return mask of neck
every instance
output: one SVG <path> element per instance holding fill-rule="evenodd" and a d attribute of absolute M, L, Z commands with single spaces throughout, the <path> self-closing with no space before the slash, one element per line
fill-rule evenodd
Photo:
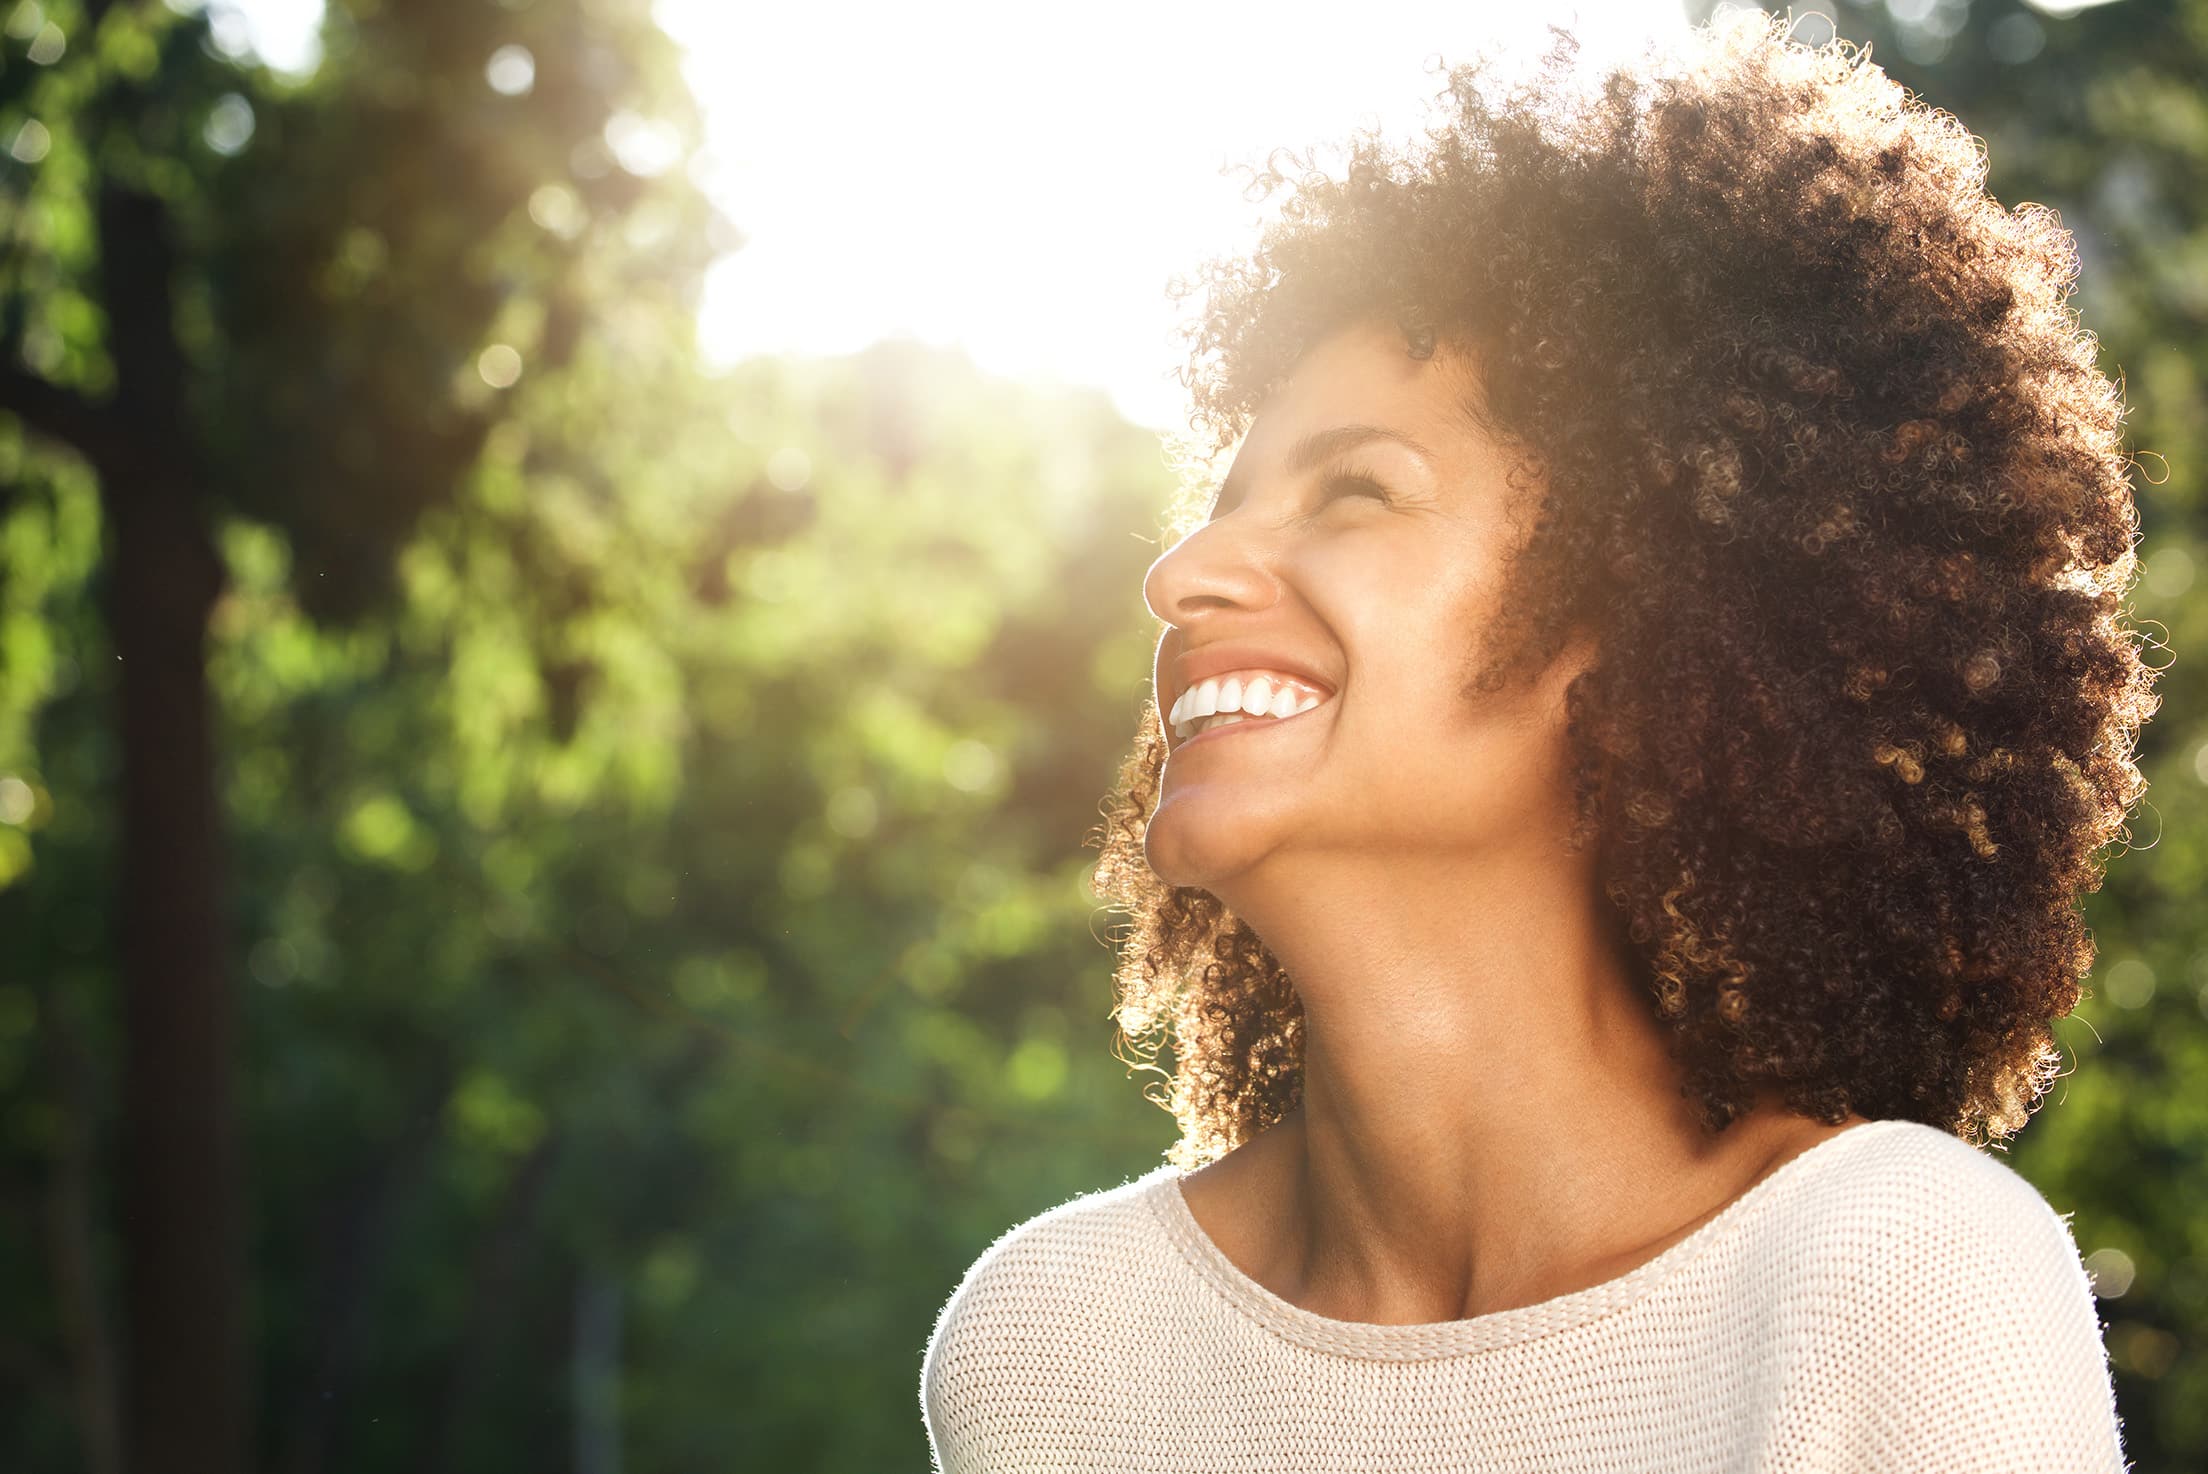
<path fill-rule="evenodd" d="M 1269 876 L 1268 903 L 1245 915 L 1294 978 L 1307 1015 L 1302 1104 L 1257 1143 L 1253 1195 L 1270 1227 L 1244 1243 L 1255 1276 L 1290 1300 L 1339 1319 L 1407 1323 L 1456 1319 L 1535 1302 L 1613 1277 L 1691 1232 L 1768 1169 L 1782 1137 L 1809 1123 L 1766 1104 L 1713 1139 L 1683 1097 L 1653 1009 L 1637 992 L 1592 878 L 1549 857 L 1545 868 L 1518 856 L 1485 867 L 1387 868 L 1387 895 L 1360 894 L 1328 876 L 1302 888 Z"/>

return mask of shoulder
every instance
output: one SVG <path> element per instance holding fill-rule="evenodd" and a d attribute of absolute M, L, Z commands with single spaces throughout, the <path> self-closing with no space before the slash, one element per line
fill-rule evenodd
<path fill-rule="evenodd" d="M 1079 1294 L 1100 1282 L 1118 1278 L 1130 1263 L 1154 1251 L 1160 1232 L 1145 1195 L 1166 1182 L 1174 1169 L 1161 1167 L 1118 1185 L 1078 1195 L 1008 1228 L 977 1257 L 947 1301 L 938 1319 L 938 1339 L 944 1322 L 959 1312 L 971 1312 L 993 1305 L 1015 1305 Z"/>
<path fill-rule="evenodd" d="M 1996 1153 L 1973 1146 L 1940 1129 L 1912 1120 L 1879 1120 L 1821 1143 L 1817 1151 L 1830 1156 L 1829 1170 L 1814 1175 L 1788 1203 L 1790 1218 L 1829 1225 L 1826 1232 L 1838 1241 L 1861 1235 L 1883 1236 L 1900 1233 L 1912 1241 L 1992 1233 L 2003 1241 L 2030 1240 L 2043 1249 L 2070 1244 L 2068 1224 L 2037 1187 Z"/>
<path fill-rule="evenodd" d="M 2034 1185 L 1999 1156 L 1921 1122 L 1884 1121 L 1842 1136 L 1826 1171 L 1811 1175 L 1774 1219 L 1766 1253 L 1784 1260 L 1783 1318 L 1857 1402 L 1856 1411 L 1890 1468 L 1967 1470 L 2031 1466 L 2119 1471 L 2118 1424 L 2097 1306 L 2068 1221 Z"/>
<path fill-rule="evenodd" d="M 1169 1271 L 1174 1250 L 1158 1222 L 1147 1195 L 1166 1185 L 1177 1169 L 1162 1166 L 1134 1179 L 1077 1196 L 1009 1227 L 976 1258 L 940 1310 L 923 1358 L 920 1392 L 924 1419 L 941 1468 L 951 1470 L 969 1466 L 962 1453 L 1038 1381 L 1061 1381 L 1085 1374 L 1115 1327 L 1124 1327 L 1156 1277 Z"/>
<path fill-rule="evenodd" d="M 1920 1304 L 1978 1296 L 2051 1311 L 2091 1304 L 2091 1290 L 2068 1221 L 2035 1185 L 2000 1156 L 1931 1126 L 1902 1119 L 1874 1123 L 1828 1145 L 1834 1156 L 1828 1171 L 1812 1176 L 1779 1214 L 1790 1242 L 1816 1252 L 1826 1269 L 1850 1271 L 1856 1287 Z"/>

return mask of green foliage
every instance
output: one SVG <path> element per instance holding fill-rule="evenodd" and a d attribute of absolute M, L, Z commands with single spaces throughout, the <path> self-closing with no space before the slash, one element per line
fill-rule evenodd
<path fill-rule="evenodd" d="M 1109 779 L 1144 679 L 1143 647 L 1125 641 L 1149 547 L 1123 532 L 1154 520 L 1165 477 L 1153 443 L 1089 399 L 1053 403 L 982 382 L 956 362 L 890 348 L 848 365 L 747 368 L 671 414 L 664 496 L 692 505 L 657 546 L 630 546 L 634 629 L 600 645 L 607 695 L 564 741 L 541 701 L 514 701 L 494 733 L 468 734 L 471 686 L 495 661 L 445 663 L 397 644 L 387 664 L 231 738 L 236 754 L 317 751 L 330 775 L 383 775 L 375 787 L 304 786 L 256 837 L 262 957 L 320 959 L 256 993 L 265 1051 L 306 1030 L 353 1058 L 299 1064 L 259 1156 L 299 1205 L 341 1200 L 435 1063 L 455 1076 L 441 1134 L 442 1191 L 424 1187 L 413 1232 L 389 1251 L 418 1280 L 419 1306 L 377 1297 L 401 1323 L 447 1318 L 420 1358 L 433 1367 L 468 1339 L 469 1229 L 507 1213 L 528 1154 L 552 1142 L 560 1155 L 532 1218 L 541 1269 L 513 1280 L 511 1313 L 546 1317 L 547 1337 L 505 1337 L 513 1404 L 486 1390 L 468 1466 L 496 1468 L 527 1405 L 558 1384 L 570 1286 L 586 1266 L 614 1275 L 628 1308 L 621 1401 L 627 1456 L 640 1469 L 728 1459 L 765 1468 L 893 1467 L 917 1457 L 916 1361 L 939 1301 L 980 1242 L 1055 1198 L 1155 1159 L 1170 1131 L 1104 1050 L 1109 958 L 1092 935 L 1080 838 Z M 775 545 L 711 549 L 732 592 L 723 603 L 696 598 L 697 528 L 742 507 L 765 487 L 814 504 L 806 529 Z M 824 422 L 918 412 L 926 441 L 894 458 Z M 465 566 L 482 532 L 467 506 L 414 550 L 423 562 Z M 243 661 L 298 635 L 294 615 L 272 608 L 231 637 Z M 361 1409 L 399 1405 L 409 1367 L 354 1393 Z M 506 590 L 447 584 L 461 627 Z"/>
<path fill-rule="evenodd" d="M 1138 591 L 1169 480 L 1158 446 L 1091 394 L 1047 396 L 984 380 L 955 357 L 892 345 L 844 363 L 748 365 L 715 382 L 670 373 L 596 425 L 527 405 L 457 503 L 428 519 L 398 563 L 406 596 L 390 614 L 327 631 L 298 607 L 285 542 L 255 524 L 231 523 L 210 673 L 221 700 L 248 1022 L 265 1449 L 318 1443 L 327 1467 L 379 1468 L 423 1455 L 486 1471 L 558 1457 L 578 1285 L 608 1275 L 621 1294 L 620 1426 L 630 1467 L 890 1468 L 921 1462 L 917 1364 L 937 1307 L 980 1244 L 1053 1200 L 1154 1163 L 1171 1130 L 1106 1050 L 1110 985 L 1081 843 L 1137 713 L 1149 658 Z M 578 504 L 521 472 L 539 438 L 594 437 L 614 499 L 587 508 L 611 573 L 575 642 L 595 690 L 565 731 L 534 646 L 546 636 L 515 542 L 572 536 Z M 103 838 L 96 821 L 46 845 L 16 913 L 30 969 L 77 965 L 88 1002 L 106 991 L 105 943 L 61 922 L 100 886 Z M 80 687 L 45 706 L 45 738 L 98 726 L 100 693 Z M 55 804 L 96 816 L 105 775 L 74 766 Z M 56 1468 L 69 1441 L 57 1402 L 35 1424 Z M 45 1092 L 18 1082 L 9 1097 L 28 1110 Z"/>
<path fill-rule="evenodd" d="M 1154 444 L 1089 396 L 1031 396 L 918 349 L 702 378 L 690 342 L 698 270 L 733 239 L 678 168 L 696 119 L 645 7 L 620 0 L 334 5 L 320 72 L 298 87 L 221 55 L 202 20 L 152 7 L 49 7 L 67 60 L 23 62 L 48 22 L 0 42 L 0 337 L 24 370 L 1 369 L 0 682 L 0 1116 L 8 1200 L 39 1209 L 0 1217 L 0 1427 L 10 1468 L 118 1467 L 125 1249 L 155 1227 L 121 1219 L 128 986 L 117 905 L 120 675 L 102 547 L 117 498 L 176 492 L 213 524 L 225 582 L 205 622 L 232 898 L 224 918 L 246 1033 L 237 1091 L 251 1166 L 250 1304 L 259 1461 L 292 1469 L 537 1467 L 604 1438 L 610 1415 L 631 1466 L 886 1467 L 919 1459 L 918 1359 L 939 1300 L 985 1237 L 1048 1199 L 1156 1154 L 1167 1126 L 1100 1049 L 1078 1050 L 1109 998 L 1078 846 L 1137 710 L 1146 663 L 1136 594 L 1163 469 Z M 532 58 L 527 89 L 488 86 L 485 59 L 517 46 Z"/>

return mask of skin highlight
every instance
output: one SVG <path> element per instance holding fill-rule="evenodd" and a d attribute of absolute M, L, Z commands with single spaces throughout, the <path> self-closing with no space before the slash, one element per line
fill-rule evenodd
<path fill-rule="evenodd" d="M 1167 628 L 1158 646 L 1158 703 L 1172 704 L 1175 658 L 1192 646 L 1243 640 L 1290 652 L 1330 677 L 1334 698 L 1297 721 L 1170 752 L 1147 838 L 1148 863 L 1169 884 L 1202 887 L 1249 923 L 1296 980 L 1306 1026 L 1303 1100 L 1274 1128 L 1182 1181 L 1193 1214 L 1230 1260 L 1285 1299 L 1338 1319 L 1387 1323 L 1437 1322 L 1527 1304 L 1610 1278 L 1668 1247 L 1793 1153 L 1837 1130 L 1768 1105 L 1714 1143 L 1700 1129 L 1596 883 L 1593 853 L 1566 847 L 1574 810 L 1563 693 L 1594 656 L 1585 634 L 1534 677 L 1483 695 L 1464 678 L 1466 634 L 1489 626 L 1522 530 L 1508 452 L 1461 411 L 1473 373 L 1453 351 L 1415 361 L 1393 328 L 1366 324 L 1321 342 L 1256 418 L 1209 522 L 1152 565 L 1144 594 Z M 1375 436 L 1295 470 L 1289 452 L 1344 426 L 1378 427 L 1414 443 Z"/>

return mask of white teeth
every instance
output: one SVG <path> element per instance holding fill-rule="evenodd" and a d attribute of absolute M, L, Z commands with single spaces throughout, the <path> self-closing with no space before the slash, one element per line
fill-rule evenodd
<path fill-rule="evenodd" d="M 1237 673 L 1208 679 L 1183 691 L 1165 718 L 1176 738 L 1184 740 L 1214 726 L 1259 717 L 1282 719 L 1316 708 L 1326 697 L 1303 694 L 1293 682 L 1261 673 L 1246 678 Z"/>

